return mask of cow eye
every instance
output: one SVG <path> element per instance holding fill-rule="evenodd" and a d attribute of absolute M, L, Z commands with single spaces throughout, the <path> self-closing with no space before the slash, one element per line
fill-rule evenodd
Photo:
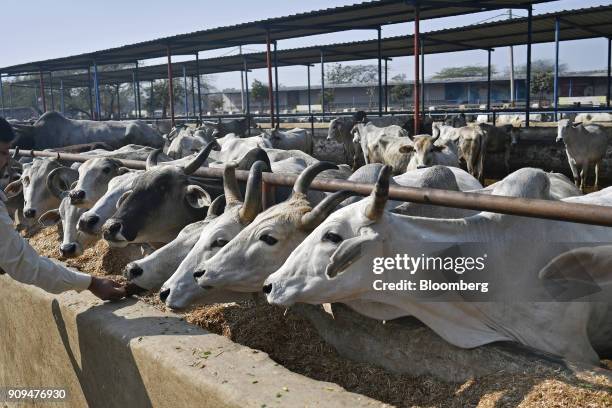
<path fill-rule="evenodd" d="M 276 244 L 278 241 L 277 239 L 267 234 L 265 234 L 260 237 L 260 240 L 271 246 Z"/>
<path fill-rule="evenodd" d="M 327 232 L 323 237 L 323 241 L 326 241 L 334 243 L 338 243 L 344 240 L 343 239 L 340 235 L 332 232 Z"/>
<path fill-rule="evenodd" d="M 23 184 L 27 186 L 28 185 L 30 181 L 29 177 L 25 177 L 22 182 L 23 182 Z"/>
<path fill-rule="evenodd" d="M 111 170 L 110 167 L 104 167 L 102 170 L 104 174 L 106 174 L 110 173 Z"/>
<path fill-rule="evenodd" d="M 224 247 L 230 241 L 221 238 L 217 238 L 212 244 L 211 247 Z"/>

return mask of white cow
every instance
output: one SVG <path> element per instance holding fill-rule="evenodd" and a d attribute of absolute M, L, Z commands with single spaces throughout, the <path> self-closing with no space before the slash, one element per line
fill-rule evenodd
<path fill-rule="evenodd" d="M 398 215 L 384 210 L 388 195 L 389 168 L 381 176 L 370 198 L 345 207 L 332 214 L 307 237 L 291 254 L 283 266 L 265 281 L 264 291 L 270 303 L 287 306 L 297 302 L 313 303 L 344 302 L 361 313 L 377 319 L 386 320 L 404 316 L 415 316 L 448 342 L 461 348 L 471 348 L 498 341 L 513 341 L 567 358 L 592 363 L 600 361 L 596 351 L 608 350 L 612 340 L 612 308 L 607 294 L 608 302 L 560 301 L 516 301 L 527 293 L 535 297 L 550 294 L 545 291 L 547 275 L 541 276 L 540 271 L 572 244 L 612 242 L 611 228 L 482 212 L 463 219 L 437 219 Z M 464 302 L 465 293 L 449 292 L 445 301 L 434 301 L 430 296 L 407 290 L 376 290 L 375 281 L 401 282 L 411 275 L 398 267 L 385 269 L 384 276 L 372 273 L 374 258 L 405 254 L 414 258 L 435 256 L 458 245 L 458 243 L 481 243 L 472 250 L 461 248 L 463 256 L 482 254 L 482 243 L 487 243 L 486 250 L 502 259 L 487 259 L 488 272 L 500 279 L 499 293 L 505 298 L 496 302 Z M 549 179 L 540 169 L 521 169 L 505 179 L 494 194 L 530 198 L 549 199 Z M 595 282 L 601 290 L 610 289 L 610 269 Z M 437 272 L 416 267 L 416 277 L 435 276 Z M 572 198 L 573 202 L 590 203 L 589 196 Z M 583 280 L 594 279 L 583 272 Z"/>
<path fill-rule="evenodd" d="M 465 161 L 468 172 L 478 179 L 482 184 L 484 181 L 484 164 L 487 140 L 487 135 L 484 125 L 468 126 L 457 128 L 450 126 L 444 125 L 440 122 L 434 122 L 432 125 L 432 135 L 436 140 L 437 145 L 448 145 L 453 142 L 456 146 L 459 158 Z"/>
<path fill-rule="evenodd" d="M 285 150 L 298 150 L 310 154 L 312 153 L 312 140 L 310 132 L 309 132 L 304 129 L 296 128 L 287 131 L 283 131 L 276 129 L 266 129 L 262 135 L 264 139 L 267 139 L 273 148 Z"/>
<path fill-rule="evenodd" d="M 395 174 L 401 174 L 406 170 L 412 155 L 401 152 L 402 147 L 412 144 L 407 132 L 399 126 L 394 125 L 386 127 L 378 127 L 371 123 L 364 124 L 359 122 L 352 130 L 353 137 L 353 142 L 360 145 L 364 156 L 364 160 L 366 164 L 373 163 L 380 163 L 387 164 L 392 166 Z"/>
<path fill-rule="evenodd" d="M 599 165 L 606 153 L 608 145 L 608 138 L 601 126 L 593 124 L 585 125 L 578 123 L 574 124 L 571 119 L 563 119 L 558 122 L 558 133 L 556 141 L 565 143 L 568 160 L 576 184 L 583 192 L 585 188 L 588 170 L 591 164 L 595 164 L 595 189 L 599 189 Z"/>

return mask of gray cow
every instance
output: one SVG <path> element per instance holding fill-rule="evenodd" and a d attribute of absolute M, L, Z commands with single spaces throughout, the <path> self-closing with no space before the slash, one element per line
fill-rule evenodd
<path fill-rule="evenodd" d="M 601 126 L 593 124 L 585 125 L 578 123 L 573 123 L 572 119 L 563 119 L 558 122 L 558 133 L 556 141 L 565 143 L 568 160 L 576 184 L 584 193 L 588 169 L 591 164 L 595 164 L 595 181 L 594 188 L 599 189 L 599 165 L 606 153 L 608 145 L 608 138 Z"/>

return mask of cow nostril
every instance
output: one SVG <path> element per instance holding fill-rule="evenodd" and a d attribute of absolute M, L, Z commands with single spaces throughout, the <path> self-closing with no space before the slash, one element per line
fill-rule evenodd
<path fill-rule="evenodd" d="M 202 271 L 198 271 L 194 273 L 193 274 L 194 278 L 197 278 L 195 279 L 202 277 L 205 273 L 207 271 L 203 270 L 200 270 Z"/>
<path fill-rule="evenodd" d="M 142 275 L 143 274 L 143 270 L 140 266 L 135 263 L 131 263 L 127 265 L 127 278 L 132 279 Z"/>
<path fill-rule="evenodd" d="M 171 290 L 169 289 L 165 289 L 159 293 L 159 297 L 162 302 L 165 302 L 169 295 Z"/>
<path fill-rule="evenodd" d="M 271 293 L 272 289 L 272 284 L 268 284 L 263 286 L 263 292 L 264 294 L 268 294 Z"/>
<path fill-rule="evenodd" d="M 23 213 L 26 218 L 34 218 L 36 215 L 36 210 L 34 209 L 28 209 L 23 212 Z"/>
<path fill-rule="evenodd" d="M 121 228 L 121 223 L 119 222 L 115 222 L 108 226 L 108 232 L 112 234 L 119 232 Z"/>
<path fill-rule="evenodd" d="M 62 254 L 63 255 L 70 255 L 75 253 L 76 251 L 76 244 L 74 243 L 68 243 L 70 244 L 65 244 L 60 246 L 60 251 Z"/>

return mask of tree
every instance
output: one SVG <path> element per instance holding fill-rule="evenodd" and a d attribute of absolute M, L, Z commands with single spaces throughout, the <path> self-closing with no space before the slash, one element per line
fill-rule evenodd
<path fill-rule="evenodd" d="M 405 108 L 405 104 L 407 100 L 412 94 L 411 89 L 406 82 L 406 75 L 404 74 L 393 76 L 392 81 L 397 83 L 391 87 L 390 91 L 391 101 L 395 103 L 400 103 L 403 110 Z"/>
<path fill-rule="evenodd" d="M 215 111 L 222 111 L 223 107 L 223 100 L 222 96 L 218 95 L 210 95 L 208 98 L 208 105 L 210 109 L 214 112 Z"/>
<path fill-rule="evenodd" d="M 372 83 L 377 79 L 378 73 L 378 69 L 376 65 L 360 65 L 344 66 L 339 63 L 335 64 L 331 64 L 327 69 L 325 74 L 326 80 L 329 84 L 353 84 Z"/>
<path fill-rule="evenodd" d="M 539 72 L 548 72 L 553 73 L 555 64 L 553 60 L 537 59 L 539 60 L 532 61 L 531 68 L 532 75 Z M 526 64 L 515 67 L 515 74 L 519 74 L 526 75 Z M 567 64 L 563 63 L 559 63 L 559 73 L 563 72 L 567 70 Z M 509 68 L 507 70 L 509 73 Z"/>
<path fill-rule="evenodd" d="M 552 92 L 553 88 L 554 77 L 552 72 L 545 72 L 536 72 L 533 76 L 531 83 L 531 94 L 538 94 L 538 100 L 541 102 L 545 93 L 549 93 Z"/>
<path fill-rule="evenodd" d="M 487 66 L 467 65 L 468 66 L 452 67 L 444 68 L 442 69 L 432 76 L 432 78 L 437 79 L 457 78 L 472 77 L 480 77 L 488 75 L 488 70 Z M 491 75 L 497 73 L 496 69 L 492 64 L 491 69 Z"/>
<path fill-rule="evenodd" d="M 169 88 L 167 79 L 161 79 L 163 80 L 158 80 L 153 83 L 153 108 L 160 105 L 162 109 L 162 118 L 166 118 L 170 103 L 170 99 L 168 93 Z M 180 81 L 174 80 L 173 83 L 173 95 L 175 101 L 183 97 L 185 91 Z M 151 89 L 149 86 L 148 93 L 148 100 L 151 101 Z M 151 112 L 152 117 L 155 112 Z"/>
<path fill-rule="evenodd" d="M 269 92 L 268 87 L 258 80 L 254 79 L 251 85 L 251 90 L 250 94 L 254 100 L 260 102 L 260 111 L 264 111 L 264 103 L 269 101 Z"/>
<path fill-rule="evenodd" d="M 320 101 L 319 101 L 323 109 L 328 111 L 332 109 L 331 108 L 335 98 L 334 91 L 334 89 L 332 89 L 327 88 L 324 92 L 324 101 L 322 97 L 320 97 Z M 327 109 L 324 108 L 327 107 Z"/>

